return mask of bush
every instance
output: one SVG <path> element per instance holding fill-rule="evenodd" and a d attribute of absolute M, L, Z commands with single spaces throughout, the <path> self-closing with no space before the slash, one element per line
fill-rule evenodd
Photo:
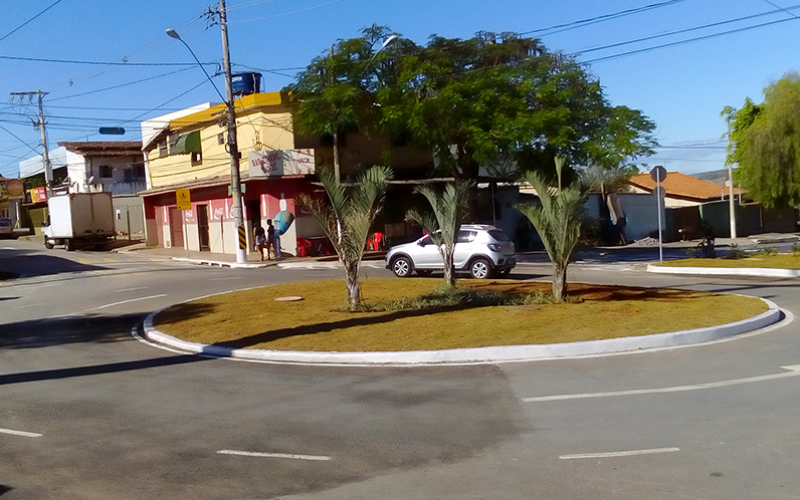
<path fill-rule="evenodd" d="M 778 250 L 777 247 L 765 247 L 761 249 L 759 249 L 757 253 L 760 255 L 769 256 L 773 256 L 778 254 Z"/>
<path fill-rule="evenodd" d="M 747 256 L 744 251 L 745 250 L 740 249 L 737 244 L 731 244 L 729 253 L 728 258 L 733 259 L 741 259 Z"/>
<path fill-rule="evenodd" d="M 796 243 L 793 243 L 791 251 L 793 256 L 796 257 L 800 257 L 800 244 Z"/>

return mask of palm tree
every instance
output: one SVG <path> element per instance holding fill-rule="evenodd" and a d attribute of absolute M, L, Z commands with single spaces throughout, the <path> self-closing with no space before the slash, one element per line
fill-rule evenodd
<path fill-rule="evenodd" d="M 421 212 L 415 209 L 409 210 L 406 215 L 406 219 L 420 225 L 430 236 L 432 241 L 437 247 L 444 263 L 444 281 L 449 286 L 455 286 L 456 280 L 454 270 L 453 258 L 455 241 L 458 230 L 468 211 L 468 200 L 475 182 L 467 181 L 458 183 L 448 183 L 442 192 L 437 191 L 432 185 L 424 185 L 417 187 L 414 191 L 424 196 L 430 204 L 433 210 L 432 212 Z"/>
<path fill-rule="evenodd" d="M 514 206 L 529 219 L 539 234 L 554 268 L 554 272 L 552 289 L 555 303 L 561 303 L 567 291 L 567 268 L 580 237 L 586 200 L 588 190 L 580 179 L 565 188 L 559 188 L 553 192 L 539 172 L 527 172 L 523 178 L 537 191 L 539 200 L 535 202 L 519 203 Z M 560 186 L 560 168 L 557 160 L 558 177 Z"/>
<path fill-rule="evenodd" d="M 382 207 L 389 181 L 393 175 L 390 167 L 376 166 L 350 176 L 348 183 L 341 183 L 329 169 L 319 169 L 317 174 L 327 194 L 328 204 L 322 199 L 312 197 L 304 193 L 298 196 L 298 201 L 301 207 L 310 212 L 323 229 L 331 242 L 344 268 L 346 281 L 348 304 L 351 311 L 356 311 L 360 303 L 359 270 L 372 224 Z"/>

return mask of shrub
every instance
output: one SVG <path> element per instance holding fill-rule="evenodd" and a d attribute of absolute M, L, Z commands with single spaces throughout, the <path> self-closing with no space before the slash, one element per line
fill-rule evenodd
<path fill-rule="evenodd" d="M 741 259 L 745 257 L 746 255 L 744 251 L 745 250 L 740 249 L 737 244 L 731 244 L 729 253 L 728 258 L 735 259 Z"/>

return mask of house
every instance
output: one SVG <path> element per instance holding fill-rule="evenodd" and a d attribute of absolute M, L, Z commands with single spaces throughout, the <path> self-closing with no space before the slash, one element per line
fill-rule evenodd
<path fill-rule="evenodd" d="M 695 206 L 705 203 L 727 199 L 729 192 L 728 188 L 720 185 L 677 172 L 669 172 L 666 178 L 661 184 L 665 191 L 665 207 L 670 208 L 688 206 Z M 652 193 L 656 188 L 656 183 L 649 173 L 632 175 L 628 181 L 634 193 Z M 741 192 L 738 188 L 734 188 L 734 197 L 741 197 Z"/>
<path fill-rule="evenodd" d="M 236 253 L 235 221 L 230 193 L 230 156 L 226 149 L 226 105 L 209 103 L 142 122 L 143 146 L 147 189 L 141 193 L 144 203 L 147 244 L 221 253 Z M 323 232 L 311 215 L 300 210 L 294 203 L 300 193 L 320 192 L 321 188 L 315 176 L 316 168 L 333 168 L 332 138 L 304 136 L 296 131 L 292 119 L 294 110 L 286 95 L 279 92 L 255 92 L 235 99 L 237 137 L 244 217 L 248 241 L 252 236 L 252 228 L 284 210 L 294 214 L 295 220 L 281 240 L 284 251 L 297 254 L 297 239 L 323 239 Z M 432 164 L 432 155 L 380 137 L 369 137 L 357 130 L 339 135 L 340 165 L 343 177 L 356 169 L 384 163 L 388 151 L 398 184 L 394 185 L 379 224 L 388 236 L 407 234 L 410 229 L 404 221 L 405 209 L 409 206 L 414 179 L 425 177 Z M 177 210 L 176 191 L 190 190 L 191 210 Z"/>

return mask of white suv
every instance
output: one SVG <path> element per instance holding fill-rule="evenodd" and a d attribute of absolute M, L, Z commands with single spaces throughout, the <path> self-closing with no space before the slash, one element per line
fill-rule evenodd
<path fill-rule="evenodd" d="M 493 275 L 506 276 L 516 264 L 515 245 L 500 229 L 490 225 L 462 225 L 457 235 L 454 251 L 454 266 L 457 271 L 469 272 L 472 277 L 480 279 L 492 277 Z M 435 271 L 443 269 L 443 261 L 438 248 L 432 242 L 430 236 L 426 235 L 413 242 L 392 247 L 387 253 L 385 261 L 387 269 L 391 269 L 397 277 L 408 277 L 414 270 L 418 275 L 426 276 Z"/>

